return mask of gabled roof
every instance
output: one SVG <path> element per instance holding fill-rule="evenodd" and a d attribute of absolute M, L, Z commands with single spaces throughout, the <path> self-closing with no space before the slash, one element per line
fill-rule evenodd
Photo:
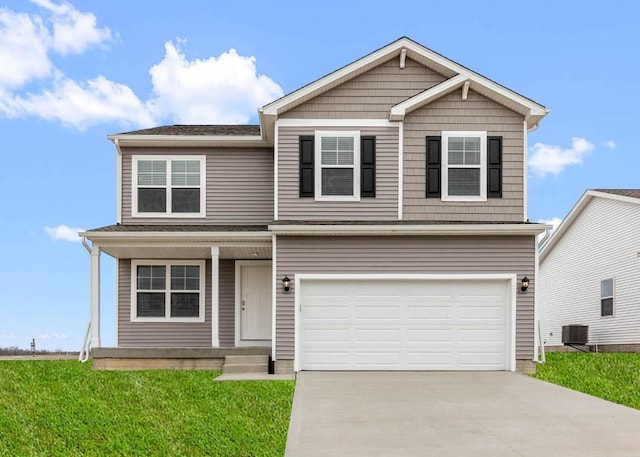
<path fill-rule="evenodd" d="M 473 90 L 525 116 L 529 129 L 535 129 L 539 122 L 548 112 L 545 107 L 433 51 L 406 37 L 403 37 L 319 79 L 264 106 L 260 111 L 262 124 L 265 117 L 275 117 L 313 98 L 338 86 L 395 57 L 406 56 L 450 79 L 427 91 L 437 90 L 440 97 L 468 82 Z M 390 120 L 400 120 L 405 114 L 433 100 L 428 94 L 421 93 L 397 105 L 390 115 Z"/>
<path fill-rule="evenodd" d="M 640 189 L 595 189 L 593 190 L 587 190 L 582 196 L 564 219 L 552 235 L 541 243 L 540 262 L 544 260 L 548 254 L 569 229 L 585 208 L 594 198 L 603 198 L 613 200 L 626 202 L 640 205 Z"/>

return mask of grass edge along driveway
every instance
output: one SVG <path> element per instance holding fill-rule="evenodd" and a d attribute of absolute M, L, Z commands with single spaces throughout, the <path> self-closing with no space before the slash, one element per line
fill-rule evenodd
<path fill-rule="evenodd" d="M 89 363 L 83 364 L 72 360 L 48 361 L 0 361 L 0 455 L 39 456 L 95 456 L 112 455 L 141 456 L 282 456 L 284 452 L 294 389 L 294 381 L 211 382 L 220 372 L 204 371 L 92 371 Z"/>
<path fill-rule="evenodd" d="M 640 410 L 640 353 L 591 353 L 557 352 L 546 354 L 546 363 L 537 367 L 537 372 L 533 377 L 623 405 Z"/>

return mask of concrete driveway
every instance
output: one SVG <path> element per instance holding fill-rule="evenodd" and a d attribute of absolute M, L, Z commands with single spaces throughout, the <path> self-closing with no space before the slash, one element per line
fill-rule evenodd
<path fill-rule="evenodd" d="M 515 373 L 499 372 L 302 372 L 298 375 L 285 457 L 312 456 L 390 456 L 394 457 L 411 456 L 460 456 L 603 457 L 637 457 L 640 453 L 640 411 L 618 405 Z"/>

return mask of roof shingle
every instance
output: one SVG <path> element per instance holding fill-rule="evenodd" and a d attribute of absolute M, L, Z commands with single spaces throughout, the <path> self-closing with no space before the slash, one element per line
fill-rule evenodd
<path fill-rule="evenodd" d="M 260 129 L 260 125 L 168 125 L 120 133 L 119 135 L 174 135 L 178 136 L 182 135 L 195 136 L 217 135 L 224 136 L 258 136 L 261 134 Z"/>
<path fill-rule="evenodd" d="M 640 189 L 593 189 L 598 192 L 608 193 L 616 195 L 631 197 L 636 198 L 640 198 Z"/>

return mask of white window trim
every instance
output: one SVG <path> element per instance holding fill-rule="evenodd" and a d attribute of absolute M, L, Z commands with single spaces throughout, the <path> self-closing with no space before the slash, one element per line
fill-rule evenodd
<path fill-rule="evenodd" d="M 605 278 L 600 281 L 600 289 L 598 305 L 599 303 L 599 311 L 600 319 L 610 319 L 614 317 L 616 308 L 615 292 L 616 282 L 614 277 Z M 602 315 L 602 299 L 612 298 L 612 315 Z M 602 295 L 602 282 L 606 281 L 611 280 L 612 284 L 612 295 L 604 297 Z"/>
<path fill-rule="evenodd" d="M 472 202 L 487 202 L 487 131 L 443 131 L 441 135 L 442 139 L 441 159 L 442 165 L 441 175 L 442 177 L 442 192 L 441 201 L 447 201 Z M 461 137 L 459 136 L 470 137 L 480 137 L 480 196 L 448 196 L 448 172 L 449 168 L 448 157 L 448 145 L 449 137 Z M 466 168 L 463 166 L 455 165 L 456 168 Z M 477 168 L 475 166 L 467 168 Z"/>
<path fill-rule="evenodd" d="M 130 319 L 131 322 L 171 322 L 194 323 L 200 323 L 205 322 L 205 261 L 201 260 L 158 260 L 155 259 L 151 260 L 131 260 L 131 286 Z M 170 283 L 170 270 L 172 265 L 198 265 L 200 268 L 200 287 L 198 291 L 199 295 L 199 317 L 170 317 L 171 292 Z M 166 266 L 165 302 L 165 317 L 137 317 L 137 268 L 139 265 L 146 266 Z"/>
<path fill-rule="evenodd" d="M 316 131 L 314 141 L 315 145 L 314 158 L 314 173 L 315 201 L 360 201 L 360 131 Z M 354 160 L 353 167 L 349 166 L 334 166 L 331 168 L 353 168 L 353 178 L 354 194 L 351 196 L 323 196 L 321 192 L 322 191 L 321 174 L 322 170 L 321 157 L 321 138 L 326 136 L 349 137 L 354 137 Z"/>
<path fill-rule="evenodd" d="M 195 156 L 193 155 L 133 155 L 131 159 L 132 161 L 132 186 L 131 190 L 132 208 L 132 217 L 151 218 L 156 218 L 160 217 L 167 218 L 206 218 L 206 156 L 202 155 Z M 138 160 L 149 160 L 164 161 L 167 163 L 166 206 L 167 210 L 171 208 L 171 170 L 170 165 L 173 160 L 196 160 L 200 162 L 200 211 L 196 213 L 173 213 L 169 211 L 163 213 L 157 212 L 138 212 Z"/>

